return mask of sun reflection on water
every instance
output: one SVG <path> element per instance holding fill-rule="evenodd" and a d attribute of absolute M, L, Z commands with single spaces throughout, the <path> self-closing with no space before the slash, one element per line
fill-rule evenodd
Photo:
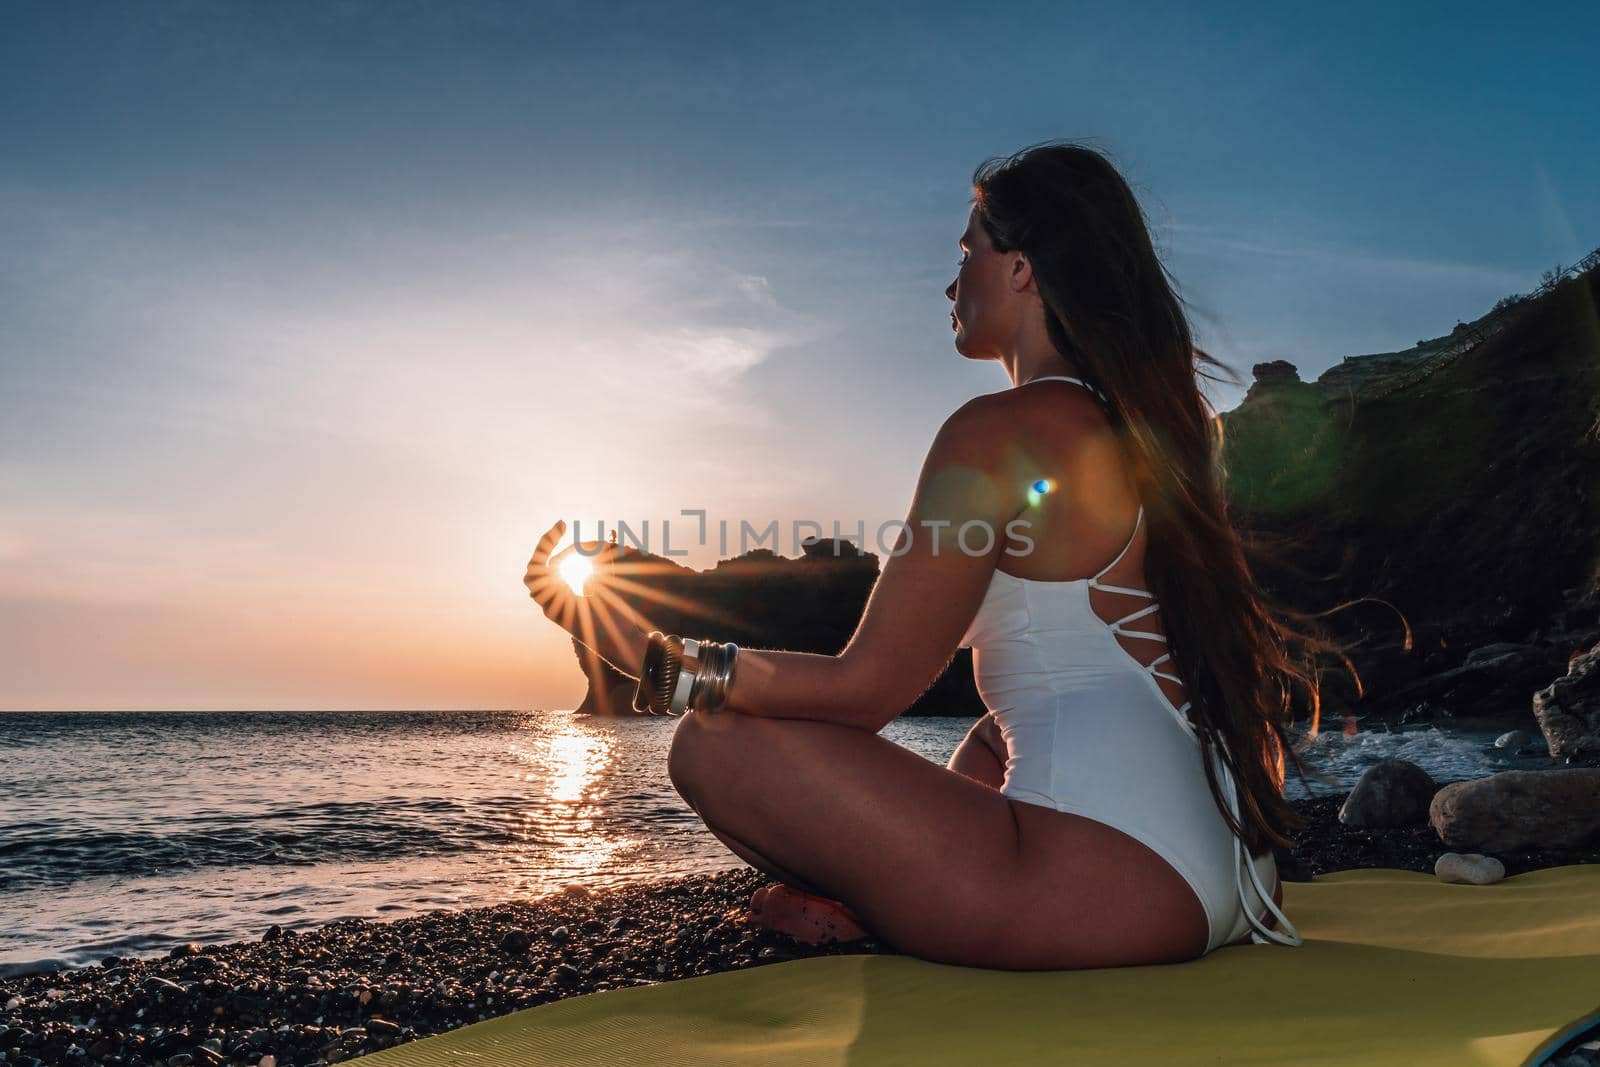
<path fill-rule="evenodd" d="M 512 746 L 512 754 L 528 768 L 522 778 L 530 787 L 527 807 L 512 814 L 508 830 L 513 843 L 502 855 L 507 890 L 515 894 L 535 894 L 549 891 L 562 883 L 589 882 L 592 876 L 614 865 L 618 856 L 639 847 L 634 837 L 606 831 L 601 822 L 609 790 L 601 786 L 615 758 L 615 740 L 610 734 L 574 718 L 541 723 L 546 732 L 529 747 Z M 537 855 L 537 866 L 528 864 Z"/>

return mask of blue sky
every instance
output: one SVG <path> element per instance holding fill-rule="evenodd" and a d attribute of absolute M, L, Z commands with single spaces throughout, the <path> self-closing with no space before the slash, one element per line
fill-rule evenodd
<path fill-rule="evenodd" d="M 532 611 L 518 580 L 535 535 L 556 517 L 639 521 L 702 506 L 715 518 L 882 522 L 903 514 L 924 449 L 942 418 L 967 398 L 1008 384 L 997 366 L 965 363 L 951 349 L 945 300 L 976 162 L 1049 137 L 1084 138 L 1113 154 L 1137 189 L 1205 347 L 1249 377 L 1252 362 L 1287 357 L 1310 379 L 1345 355 L 1392 350 L 1440 333 L 1600 243 L 1600 98 L 1592 79 L 1600 22 L 1595 5 L 1389 6 L 1216 5 L 1217 11 L 1063 4 L 971 6 L 501 4 L 15 4 L 0 14 L 0 708 L 571 706 L 583 689 L 561 635 Z"/>

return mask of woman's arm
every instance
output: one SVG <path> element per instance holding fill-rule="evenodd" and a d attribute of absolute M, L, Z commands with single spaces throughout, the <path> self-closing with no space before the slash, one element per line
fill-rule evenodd
<path fill-rule="evenodd" d="M 1005 444 L 1015 433 L 1001 394 L 976 397 L 946 420 L 928 451 L 902 534 L 876 582 L 858 628 L 838 656 L 742 649 L 724 709 L 762 717 L 810 719 L 851 725 L 876 732 L 898 715 L 935 681 L 954 655 L 960 639 L 979 607 L 1006 539 L 1006 525 L 1027 507 L 1027 487 L 1036 476 Z"/>

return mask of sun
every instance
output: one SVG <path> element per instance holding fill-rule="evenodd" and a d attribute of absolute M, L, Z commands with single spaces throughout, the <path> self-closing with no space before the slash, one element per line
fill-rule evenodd
<path fill-rule="evenodd" d="M 585 594 L 585 583 L 593 572 L 593 564 L 590 558 L 573 551 L 558 563 L 558 572 L 575 594 L 581 595 Z"/>

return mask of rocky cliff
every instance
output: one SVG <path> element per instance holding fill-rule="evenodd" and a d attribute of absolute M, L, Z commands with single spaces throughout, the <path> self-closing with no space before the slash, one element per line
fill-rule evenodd
<path fill-rule="evenodd" d="M 1406 351 L 1348 358 L 1308 384 L 1283 360 L 1256 366 L 1256 380 L 1238 408 L 1222 415 L 1235 519 L 1277 555 L 1255 567 L 1264 584 L 1285 603 L 1303 610 L 1319 610 L 1351 598 L 1373 595 L 1393 605 L 1414 629 L 1414 645 L 1406 651 L 1396 614 L 1370 603 L 1328 619 L 1337 635 L 1356 644 L 1353 656 L 1368 691 L 1361 709 L 1401 718 L 1528 717 L 1530 693 L 1564 671 L 1568 658 L 1600 637 L 1600 270 L 1593 255 L 1575 277 L 1552 277 L 1535 295 L 1504 300 L 1492 313 Z"/>

